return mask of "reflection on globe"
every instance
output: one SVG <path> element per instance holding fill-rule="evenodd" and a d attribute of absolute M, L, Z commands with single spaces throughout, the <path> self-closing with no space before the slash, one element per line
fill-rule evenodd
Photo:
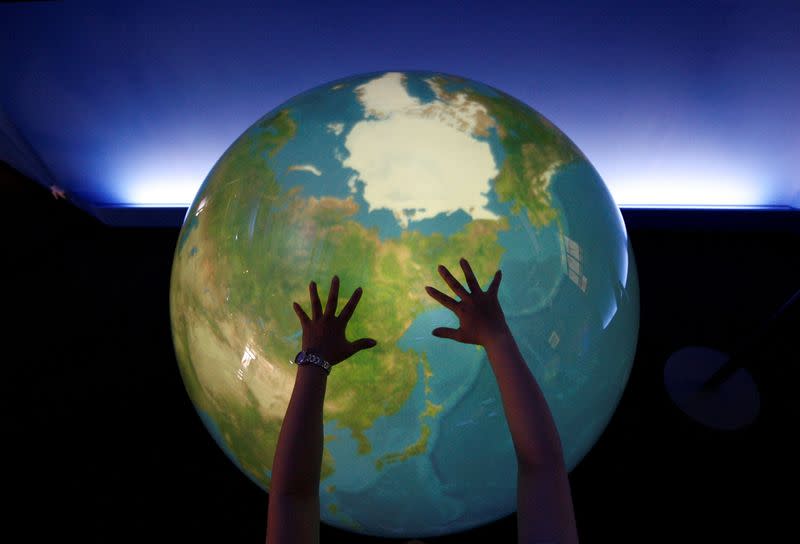
<path fill-rule="evenodd" d="M 332 369 L 324 407 L 324 450 L 320 491 L 322 522 L 357 532 L 388 537 L 425 537 L 466 530 L 511 514 L 516 508 L 516 461 L 496 382 L 483 349 L 431 336 L 435 326 L 457 326 L 457 319 L 425 293 L 425 284 L 449 292 L 435 269 L 439 263 L 459 272 L 458 258 L 467 257 L 485 288 L 498 268 L 504 271 L 499 297 L 519 346 L 550 406 L 562 440 L 567 467 L 570 471 L 597 441 L 619 401 L 631 369 L 638 332 L 638 279 L 622 216 L 597 172 L 568 138 L 534 110 L 498 90 L 470 80 L 437 73 L 412 72 L 359 75 L 317 87 L 282 104 L 247 129 L 217 161 L 188 210 L 174 256 L 170 300 L 174 345 L 185 387 L 207 429 L 236 466 L 268 492 L 276 440 L 294 383 L 295 367 L 289 363 L 299 349 L 301 330 L 291 302 L 308 303 L 308 281 L 317 280 L 325 298 L 331 275 L 339 274 L 343 299 L 361 285 L 365 293 L 348 330 L 349 338 L 372 337 L 380 343 Z"/>

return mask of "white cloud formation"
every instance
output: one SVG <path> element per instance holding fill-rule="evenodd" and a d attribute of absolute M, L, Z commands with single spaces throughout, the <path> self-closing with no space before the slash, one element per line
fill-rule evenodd
<path fill-rule="evenodd" d="M 326 128 L 330 132 L 338 136 L 341 135 L 342 132 L 344 128 L 344 124 L 339 122 L 335 123 L 329 123 Z"/>

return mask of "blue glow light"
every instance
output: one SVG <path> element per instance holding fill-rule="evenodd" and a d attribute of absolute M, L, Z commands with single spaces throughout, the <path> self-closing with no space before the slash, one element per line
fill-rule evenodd
<path fill-rule="evenodd" d="M 466 9 L 460 2 L 405 2 L 390 8 L 370 2 L 331 3 L 300 1 L 279 5 L 229 2 L 114 3 L 14 3 L 0 6 L 0 104 L 16 131 L 23 135 L 53 178 L 72 195 L 97 206 L 187 206 L 218 156 L 256 119 L 293 96 L 316 85 L 356 73 L 388 69 L 424 69 L 459 74 L 490 84 L 531 105 L 558 125 L 588 156 L 621 207 L 800 207 L 800 32 L 800 3 L 723 1 L 692 5 L 670 2 L 507 2 L 501 11 L 490 5 Z M 0 147 L 1 158 L 25 171 L 36 171 L 9 147 Z"/>

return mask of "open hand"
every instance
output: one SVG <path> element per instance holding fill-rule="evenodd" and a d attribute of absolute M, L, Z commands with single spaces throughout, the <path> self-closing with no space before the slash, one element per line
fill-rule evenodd
<path fill-rule="evenodd" d="M 374 347 L 377 343 L 374 339 L 364 338 L 351 342 L 346 339 L 345 329 L 362 295 L 361 287 L 357 288 L 339 315 L 335 315 L 338 303 L 339 277 L 333 276 L 331 286 L 326 305 L 323 312 L 316 283 L 312 281 L 309 286 L 312 314 L 311 319 L 297 302 L 293 302 L 293 308 L 299 319 L 302 327 L 302 349 L 313 351 L 332 365 L 338 364 L 361 350 Z"/>
<path fill-rule="evenodd" d="M 438 270 L 444 280 L 456 295 L 461 298 L 459 302 L 431 286 L 425 288 L 429 295 L 444 306 L 454 312 L 459 319 L 460 325 L 458 329 L 440 327 L 433 330 L 432 334 L 437 337 L 448 338 L 464 343 L 484 346 L 498 335 L 507 333 L 508 329 L 503 312 L 498 300 L 498 291 L 502 275 L 501 270 L 497 271 L 487 291 L 483 292 L 467 260 L 463 258 L 459 261 L 470 291 L 469 293 L 444 265 L 439 265 Z"/>

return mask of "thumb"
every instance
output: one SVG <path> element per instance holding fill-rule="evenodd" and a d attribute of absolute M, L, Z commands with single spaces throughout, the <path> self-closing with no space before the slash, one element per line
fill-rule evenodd
<path fill-rule="evenodd" d="M 371 348 L 377 345 L 376 340 L 369 338 L 363 338 L 350 343 L 354 353 L 363 350 Z"/>
<path fill-rule="evenodd" d="M 463 338 L 461 329 L 456 329 L 444 327 L 440 327 L 433 330 L 432 333 L 435 337 L 446 338 L 461 342 Z"/>

